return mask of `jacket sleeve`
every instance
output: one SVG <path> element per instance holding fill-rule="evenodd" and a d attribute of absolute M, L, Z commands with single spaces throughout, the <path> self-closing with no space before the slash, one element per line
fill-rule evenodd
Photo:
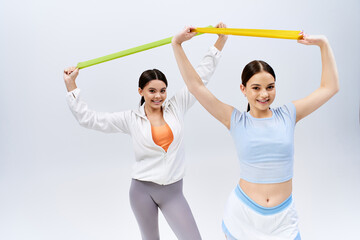
<path fill-rule="evenodd" d="M 79 88 L 67 93 L 67 102 L 71 111 L 81 126 L 91 129 L 101 131 L 107 133 L 115 133 L 117 132 L 130 134 L 129 124 L 131 116 L 131 111 L 117 112 L 112 113 L 106 112 L 97 112 L 88 108 L 88 106 L 81 98 L 81 92 Z"/>
<path fill-rule="evenodd" d="M 196 70 L 205 85 L 207 85 L 216 68 L 221 57 L 221 53 L 216 47 L 212 46 L 203 58 L 199 65 L 196 68 Z M 170 100 L 171 103 L 175 104 L 182 114 L 185 114 L 188 109 L 196 102 L 196 98 L 191 94 L 186 86 L 185 86 L 175 94 Z"/>

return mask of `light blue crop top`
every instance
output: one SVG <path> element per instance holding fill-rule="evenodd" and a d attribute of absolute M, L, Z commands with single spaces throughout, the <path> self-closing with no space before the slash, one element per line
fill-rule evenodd
<path fill-rule="evenodd" d="M 296 122 L 296 109 L 292 102 L 281 107 L 271 110 L 273 114 L 268 118 L 256 118 L 251 116 L 249 112 L 241 112 L 234 108 L 231 118 L 230 132 L 234 140 L 237 151 L 240 164 L 240 178 L 253 183 L 278 183 L 287 181 L 293 177 L 294 141 L 294 130 Z"/>

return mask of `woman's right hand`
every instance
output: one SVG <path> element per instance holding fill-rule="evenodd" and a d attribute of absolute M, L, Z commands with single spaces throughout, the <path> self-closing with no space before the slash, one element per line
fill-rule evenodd
<path fill-rule="evenodd" d="M 214 45 L 219 51 L 223 51 L 222 50 L 228 38 L 228 35 L 220 34 L 218 34 L 218 38 L 215 44 Z M 225 24 L 221 22 L 220 22 L 214 27 L 217 28 L 227 28 L 226 24 Z"/>
<path fill-rule="evenodd" d="M 69 92 L 77 88 L 75 81 L 79 73 L 79 69 L 75 67 L 69 67 L 64 70 L 64 72 L 63 76 L 68 92 Z"/>
<path fill-rule="evenodd" d="M 172 39 L 172 44 L 176 44 L 180 45 L 185 41 L 189 40 L 197 34 L 198 33 L 194 32 L 190 31 L 196 28 L 188 26 L 187 26 L 179 33 L 175 35 Z"/>

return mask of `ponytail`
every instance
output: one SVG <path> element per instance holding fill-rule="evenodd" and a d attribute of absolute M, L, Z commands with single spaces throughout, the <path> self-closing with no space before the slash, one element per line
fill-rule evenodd
<path fill-rule="evenodd" d="M 143 96 L 141 97 L 140 106 L 143 105 L 143 104 L 145 101 L 144 97 Z"/>

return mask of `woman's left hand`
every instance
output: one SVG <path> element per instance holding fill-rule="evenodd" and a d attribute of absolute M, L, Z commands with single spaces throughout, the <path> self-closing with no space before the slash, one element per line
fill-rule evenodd
<path fill-rule="evenodd" d="M 299 33 L 302 35 L 302 39 L 298 40 L 298 44 L 299 43 L 306 45 L 316 45 L 320 47 L 328 42 L 327 38 L 323 35 L 308 35 L 303 32 Z"/>

